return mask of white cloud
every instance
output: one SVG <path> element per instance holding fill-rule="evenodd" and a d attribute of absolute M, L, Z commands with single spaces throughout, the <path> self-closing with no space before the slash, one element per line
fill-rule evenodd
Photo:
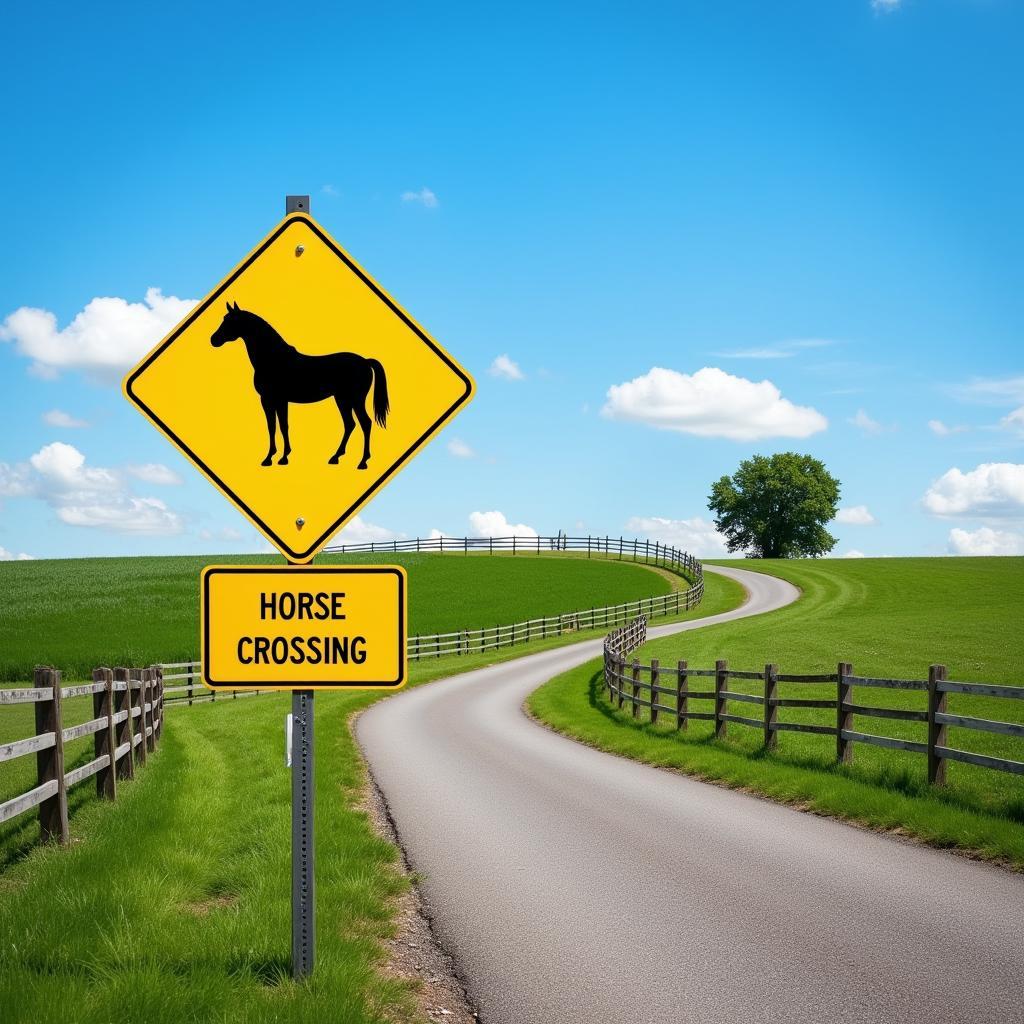
<path fill-rule="evenodd" d="M 970 428 L 964 425 L 949 426 L 940 420 L 933 419 L 928 421 L 928 427 L 937 436 L 943 437 L 965 432 Z"/>
<path fill-rule="evenodd" d="M 953 394 L 961 400 L 990 405 L 1003 405 L 1024 403 L 1024 376 L 1001 378 L 974 378 L 966 384 L 953 388 Z"/>
<path fill-rule="evenodd" d="M 891 13 L 895 11 L 900 7 L 902 0 L 870 0 L 871 7 L 874 11 L 882 13 Z"/>
<path fill-rule="evenodd" d="M 350 520 L 346 525 L 334 538 L 332 543 L 347 544 L 359 544 L 375 542 L 387 542 L 403 539 L 405 535 L 384 527 L 368 522 L 358 515 Z"/>
<path fill-rule="evenodd" d="M 428 539 L 437 540 L 450 537 L 450 535 L 436 528 L 432 528 L 428 535 Z"/>
<path fill-rule="evenodd" d="M 458 458 L 462 458 L 467 459 L 475 457 L 476 453 L 472 447 L 462 440 L 458 438 L 453 438 L 448 443 L 447 447 L 450 454 Z"/>
<path fill-rule="evenodd" d="M 748 348 L 731 351 L 714 352 L 714 355 L 721 358 L 775 359 L 793 358 L 799 351 L 831 346 L 835 343 L 828 339 L 797 339 L 785 341 L 772 345 Z"/>
<path fill-rule="evenodd" d="M 949 532 L 949 550 L 952 554 L 972 556 L 1014 555 L 1024 554 L 1024 535 L 1015 532 L 994 530 L 988 527 L 982 527 L 973 531 L 955 528 Z"/>
<path fill-rule="evenodd" d="M 859 408 L 854 417 L 850 418 L 848 422 L 855 426 L 864 433 L 870 435 L 877 435 L 884 431 L 882 424 L 870 417 L 865 410 Z"/>
<path fill-rule="evenodd" d="M 72 503 L 56 505 L 55 509 L 59 518 L 68 525 L 99 528 L 130 534 L 163 535 L 180 533 L 182 528 L 180 517 L 158 498 L 139 498 L 118 494 L 112 499 L 90 504 L 87 495 L 75 495 Z"/>
<path fill-rule="evenodd" d="M 609 388 L 601 415 L 613 419 L 641 422 L 656 428 L 706 437 L 721 437 L 737 441 L 747 441 L 773 437 L 806 437 L 827 428 L 827 419 L 813 408 L 795 405 L 781 396 L 779 389 L 768 380 L 755 382 L 729 374 L 718 368 L 705 367 L 690 375 L 655 366 L 645 375 Z"/>
<path fill-rule="evenodd" d="M 133 303 L 117 297 L 100 297 L 92 299 L 65 328 L 59 329 L 56 315 L 46 310 L 23 306 L 9 315 L 0 326 L 0 340 L 12 342 L 21 354 L 33 360 L 32 369 L 37 375 L 49 378 L 57 376 L 61 370 L 81 369 L 103 380 L 114 380 L 158 342 L 197 305 L 195 300 L 164 296 L 159 288 L 149 288 L 142 303 Z"/>
<path fill-rule="evenodd" d="M 850 558 L 854 559 L 867 557 L 864 553 L 857 549 L 849 549 L 840 557 L 845 558 Z"/>
<path fill-rule="evenodd" d="M 1000 420 L 1000 428 L 1024 434 L 1024 406 L 1021 406 Z"/>
<path fill-rule="evenodd" d="M 125 473 L 109 468 L 88 466 L 84 455 L 75 447 L 62 442 L 55 442 L 45 446 L 29 458 L 28 462 L 16 466 L 0 465 L 0 494 L 8 496 L 31 496 L 46 502 L 63 522 L 76 526 L 101 528 L 130 534 L 167 535 L 180 533 L 183 526 L 181 517 L 159 499 L 134 496 L 128 492 Z"/>
<path fill-rule="evenodd" d="M 518 364 L 514 361 L 506 354 L 501 354 L 494 359 L 489 368 L 489 372 L 492 376 L 508 380 L 516 381 L 525 379 L 525 375 L 520 368 Z"/>
<path fill-rule="evenodd" d="M 84 420 L 76 418 L 64 411 L 57 409 L 52 409 L 43 414 L 42 419 L 47 425 L 58 428 L 75 429 L 84 428 L 89 426 L 88 422 Z"/>
<path fill-rule="evenodd" d="M 159 485 L 178 485 L 182 483 L 180 476 L 168 467 L 159 463 L 149 463 L 137 465 L 129 465 L 125 467 L 125 472 L 131 476 L 147 483 Z"/>
<path fill-rule="evenodd" d="M 924 496 L 923 503 L 927 511 L 937 516 L 967 515 L 984 516 L 1024 516 L 1024 465 L 1008 463 L 985 463 L 966 473 L 957 468 L 952 468 L 931 484 Z"/>
<path fill-rule="evenodd" d="M 6 463 L 0 463 L 0 497 L 17 497 L 29 495 L 32 490 L 31 467 L 24 463 L 13 465 Z"/>
<path fill-rule="evenodd" d="M 848 525 L 872 525 L 877 522 L 876 518 L 872 515 L 866 505 L 858 505 L 839 509 L 836 518 L 837 522 Z"/>
<path fill-rule="evenodd" d="M 406 191 L 402 193 L 401 198 L 404 203 L 417 202 L 428 208 L 435 208 L 439 206 L 439 201 L 435 193 L 429 188 L 424 187 L 417 191 Z"/>
<path fill-rule="evenodd" d="M 332 198 L 336 198 L 340 196 L 340 191 L 332 184 L 328 183 L 323 185 L 321 189 L 322 194 Z"/>
<path fill-rule="evenodd" d="M 32 556 L 24 552 L 16 554 L 0 545 L 0 561 L 21 561 L 34 560 Z"/>
<path fill-rule="evenodd" d="M 634 516 L 628 520 L 625 527 L 627 531 L 664 543 L 700 557 L 716 557 L 728 553 L 725 539 L 717 530 L 713 523 L 698 517 L 676 520 L 667 518 Z"/>
<path fill-rule="evenodd" d="M 487 512 L 472 512 L 469 516 L 469 521 L 473 536 L 482 537 L 537 537 L 537 532 L 531 527 L 523 523 L 516 524 L 510 523 L 500 511 L 494 510 Z"/>

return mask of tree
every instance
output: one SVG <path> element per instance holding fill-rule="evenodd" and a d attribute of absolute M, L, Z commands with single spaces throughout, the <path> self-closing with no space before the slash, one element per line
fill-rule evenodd
<path fill-rule="evenodd" d="M 716 516 L 716 527 L 726 538 L 729 552 L 744 551 L 750 557 L 772 558 L 817 557 L 830 551 L 838 541 L 824 527 L 835 516 L 840 493 L 840 482 L 829 473 L 821 461 L 810 456 L 787 452 L 766 457 L 758 455 L 743 461 L 732 477 L 724 476 L 713 485 L 707 504 Z"/>

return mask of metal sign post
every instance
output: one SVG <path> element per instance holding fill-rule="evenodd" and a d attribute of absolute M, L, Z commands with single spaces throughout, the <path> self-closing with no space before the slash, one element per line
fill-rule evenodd
<path fill-rule="evenodd" d="M 314 762 L 314 692 L 310 690 L 295 690 L 292 695 L 292 967 L 294 978 L 301 979 L 311 974 L 314 966 L 315 944 Z"/>

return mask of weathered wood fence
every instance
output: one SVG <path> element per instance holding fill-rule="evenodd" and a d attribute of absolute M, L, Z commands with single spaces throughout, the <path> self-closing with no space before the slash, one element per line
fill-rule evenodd
<path fill-rule="evenodd" d="M 776 750 L 779 733 L 788 731 L 834 736 L 837 762 L 851 763 L 856 743 L 926 755 L 928 781 L 939 786 L 945 783 L 947 761 L 956 761 L 1016 774 L 1024 774 L 1024 762 L 959 749 L 948 745 L 947 731 L 950 726 L 1024 739 L 1024 725 L 951 713 L 947 705 L 950 693 L 1024 701 L 1024 687 L 948 680 L 945 665 L 931 665 L 927 679 L 900 679 L 857 676 L 849 662 L 838 662 L 836 672 L 813 674 L 782 674 L 776 664 L 766 664 L 762 671 L 731 670 L 725 660 L 717 660 L 714 668 L 692 668 L 682 659 L 674 666 L 662 666 L 657 658 L 646 664 L 626 656 L 645 641 L 645 622 L 631 631 L 618 630 L 607 637 L 604 648 L 604 682 L 610 699 L 621 710 L 628 704 L 634 719 L 646 708 L 653 724 L 664 714 L 672 718 L 676 729 L 685 730 L 690 720 L 713 721 L 715 738 L 726 739 L 729 723 L 762 730 L 765 749 Z M 927 725 L 925 742 L 855 731 L 854 715 L 920 723 Z M 922 709 L 884 708 L 857 703 L 854 692 L 858 688 L 917 691 L 925 695 Z M 833 699 L 781 698 L 778 694 L 779 683 L 832 684 L 837 688 Z M 836 715 L 834 726 L 781 720 L 778 711 L 788 708 L 831 709 Z M 731 691 L 730 680 L 762 681 L 762 694 Z M 762 708 L 758 718 L 729 712 L 730 702 Z M 691 710 L 691 702 L 702 703 L 711 710 Z M 690 689 L 693 680 L 709 680 L 699 689 Z M 661 698 L 674 698 L 674 705 L 665 704 Z"/>
<path fill-rule="evenodd" d="M 0 823 L 38 807 L 42 841 L 69 843 L 68 790 L 95 775 L 97 796 L 115 800 L 119 781 L 133 778 L 136 764 L 144 764 L 160 743 L 163 724 L 163 682 L 160 668 L 99 668 L 93 671 L 93 683 L 63 687 L 59 670 L 43 667 L 36 669 L 32 687 L 0 690 L 0 705 L 34 704 L 36 735 L 0 745 L 0 763 L 31 754 L 36 754 L 36 786 L 0 804 Z M 92 696 L 93 719 L 64 728 L 62 718 L 62 702 L 70 698 Z M 71 770 L 65 771 L 65 744 L 93 734 L 95 758 Z"/>
<path fill-rule="evenodd" d="M 409 660 L 479 653 L 588 629 L 604 629 L 617 624 L 625 624 L 639 616 L 649 618 L 678 614 L 696 607 L 702 599 L 704 587 L 702 563 L 694 556 L 657 541 L 604 537 L 572 537 L 560 534 L 546 537 L 422 538 L 329 547 L 324 550 L 329 553 L 395 553 L 424 552 L 528 555 L 555 552 L 576 552 L 589 558 L 599 557 L 630 561 L 666 569 L 684 578 L 691 585 L 685 590 L 610 606 L 580 609 L 521 622 L 435 634 L 410 636 L 406 642 Z"/>

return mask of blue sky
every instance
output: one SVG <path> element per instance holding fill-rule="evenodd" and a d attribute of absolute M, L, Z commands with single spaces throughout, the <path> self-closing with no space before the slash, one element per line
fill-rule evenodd
<path fill-rule="evenodd" d="M 761 3 L 398 6 L 306 5 L 291 26 L 286 8 L 259 4 L 23 5 L 7 14 L 2 183 L 7 202 L 0 288 L 0 556 L 254 551 L 263 545 L 255 530 L 122 399 L 119 374 L 189 307 L 166 299 L 199 300 L 281 217 L 285 192 L 311 192 L 314 216 L 478 378 L 476 401 L 365 510 L 352 537 L 483 532 L 511 523 L 545 532 L 648 533 L 710 555 L 720 551 L 705 503 L 711 482 L 755 452 L 806 451 L 823 459 L 844 485 L 836 554 L 1024 553 L 1024 302 L 1022 130 L 1024 9 L 1008 0 L 813 0 Z"/>

